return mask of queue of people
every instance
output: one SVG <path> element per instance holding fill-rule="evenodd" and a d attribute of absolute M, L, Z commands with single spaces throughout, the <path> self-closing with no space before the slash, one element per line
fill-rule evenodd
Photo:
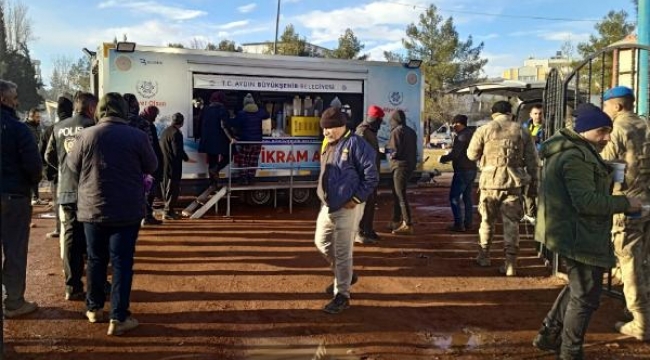
<path fill-rule="evenodd" d="M 535 239 L 562 257 L 570 280 L 547 315 L 533 343 L 539 349 L 556 352 L 561 359 L 581 359 L 585 332 L 591 316 L 599 306 L 603 274 L 610 268 L 620 265 L 629 318 L 614 325 L 620 333 L 650 341 L 650 277 L 647 266 L 650 237 L 650 214 L 641 211 L 650 201 L 650 133 L 646 122 L 633 113 L 635 96 L 630 88 L 616 87 L 603 94 L 604 110 L 588 104 L 578 108 L 572 128 L 562 129 L 547 140 L 543 136 L 541 107 L 532 106 L 530 126 L 513 121 L 511 104 L 498 100 L 492 107 L 492 121 L 474 131 L 468 128 L 466 115 L 456 115 L 452 121 L 456 135 L 451 152 L 439 160 L 453 164 L 454 174 L 449 196 L 454 222 L 447 229 L 456 232 L 473 231 L 473 185 L 479 169 L 479 224 L 477 265 L 491 267 L 491 247 L 497 221 L 503 223 L 505 260 L 498 270 L 506 276 L 517 276 L 519 243 L 519 223 L 524 216 L 535 217 Z M 86 300 L 86 316 L 91 323 L 102 322 L 106 297 L 110 296 L 109 335 L 120 335 L 139 325 L 129 311 L 135 244 L 141 226 L 158 224 L 151 209 L 155 192 L 162 184 L 161 195 L 165 199 L 164 220 L 175 220 L 183 162 L 193 162 L 183 150 L 183 114 L 175 113 L 170 124 L 159 139 L 154 124 L 160 110 L 150 105 L 141 112 L 134 94 L 109 93 L 100 99 L 89 93 L 78 93 L 73 100 L 74 113 L 51 127 L 44 152 L 40 155 L 37 143 L 41 142 L 16 115 L 18 90 L 15 84 L 0 79 L 0 101 L 2 108 L 2 222 L 17 225 L 2 228 L 4 258 L 3 281 L 7 291 L 5 317 L 17 317 L 37 310 L 37 305 L 24 299 L 31 205 L 39 197 L 35 191 L 43 173 L 43 161 L 56 172 L 56 200 L 61 220 L 61 252 L 66 300 Z M 333 315 L 350 307 L 350 287 L 360 279 L 353 271 L 353 244 L 369 245 L 377 243 L 374 220 L 381 153 L 376 136 L 385 116 L 381 107 L 369 106 L 366 119 L 355 129 L 348 129 L 348 116 L 335 105 L 324 111 L 319 122 L 324 134 L 317 191 L 321 204 L 314 237 L 316 247 L 333 269 L 333 282 L 325 290 L 333 297 L 322 310 Z M 246 184 L 253 180 L 261 138 L 261 121 L 268 116 L 249 93 L 243 100 L 243 110 L 237 114 L 237 128 L 231 126 L 223 92 L 215 92 L 202 112 L 199 151 L 206 153 L 211 176 L 216 182 L 220 170 L 230 162 L 230 145 L 237 144 L 237 162 Z M 394 235 L 413 235 L 413 217 L 407 197 L 407 184 L 415 169 L 417 137 L 401 109 L 389 114 L 390 136 L 385 151 L 390 164 L 393 211 L 389 227 Z M 612 161 L 625 165 L 624 176 L 612 185 Z M 110 260 L 113 269 L 112 283 L 108 283 L 107 267 Z M 86 259 L 86 290 L 83 283 L 84 255 Z M 28 124 L 39 118 L 30 112 Z M 540 206 L 524 206 L 529 200 Z"/>

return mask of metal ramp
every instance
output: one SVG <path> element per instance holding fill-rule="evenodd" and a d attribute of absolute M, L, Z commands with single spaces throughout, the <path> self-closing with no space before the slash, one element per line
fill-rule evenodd
<path fill-rule="evenodd" d="M 225 186 L 220 189 L 215 185 L 211 185 L 202 193 L 189 205 L 182 211 L 182 215 L 191 219 L 198 219 L 202 217 L 212 206 L 216 206 L 217 202 L 227 194 L 227 190 Z"/>

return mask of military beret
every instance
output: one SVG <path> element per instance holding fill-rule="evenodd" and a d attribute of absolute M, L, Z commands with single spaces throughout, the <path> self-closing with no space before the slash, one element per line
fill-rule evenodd
<path fill-rule="evenodd" d="M 630 97 L 634 98 L 634 93 L 632 89 L 624 86 L 618 86 L 607 90 L 603 95 L 603 101 L 606 101 L 611 99 L 632 96 Z"/>

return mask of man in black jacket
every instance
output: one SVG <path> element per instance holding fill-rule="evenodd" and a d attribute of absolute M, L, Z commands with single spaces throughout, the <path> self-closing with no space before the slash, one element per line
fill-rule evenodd
<path fill-rule="evenodd" d="M 37 108 L 33 108 L 28 111 L 27 118 L 25 122 L 32 134 L 38 147 L 41 143 L 42 136 L 40 122 L 41 118 L 41 114 Z M 39 184 L 34 184 L 32 190 L 32 196 L 31 205 L 47 205 L 48 202 L 40 198 L 39 189 Z"/>
<path fill-rule="evenodd" d="M 464 115 L 455 115 L 452 121 L 452 125 L 456 136 L 450 153 L 441 157 L 439 162 L 444 163 L 451 161 L 454 171 L 449 197 L 452 211 L 454 218 L 454 224 L 450 226 L 446 229 L 457 232 L 462 232 L 472 228 L 473 208 L 472 195 L 473 184 L 477 174 L 477 167 L 476 162 L 470 161 L 467 157 L 467 149 L 473 133 L 467 126 L 468 117 Z M 464 204 L 464 219 L 460 208 L 461 197 Z"/>
<path fill-rule="evenodd" d="M 140 121 L 148 127 L 147 133 L 158 162 L 158 167 L 152 175 L 154 179 L 151 190 L 148 192 L 146 200 L 146 214 L 142 225 L 157 225 L 162 222 L 155 217 L 153 211 L 153 204 L 157 194 L 160 190 L 160 186 L 163 175 L 162 172 L 162 166 L 163 156 L 159 141 L 157 130 L 155 122 L 159 114 L 159 109 L 155 106 L 148 106 L 139 114 Z"/>
<path fill-rule="evenodd" d="M 172 117 L 171 125 L 165 129 L 161 135 L 160 142 L 160 147 L 162 151 L 162 164 L 158 167 L 162 167 L 162 190 L 165 201 L 164 216 L 164 220 L 175 220 L 179 218 L 178 214 L 174 210 L 180 189 L 179 185 L 182 175 L 182 161 L 193 162 L 184 151 L 183 136 L 180 130 L 184 123 L 184 119 L 183 115 L 179 113 L 175 113 Z"/>
<path fill-rule="evenodd" d="M 83 225 L 77 219 L 77 199 L 78 181 L 75 174 L 65 165 L 68 153 L 72 150 L 77 137 L 82 130 L 95 124 L 93 117 L 97 104 L 97 98 L 91 93 L 81 93 L 75 101 L 75 115 L 54 125 L 53 133 L 47 146 L 46 155 L 46 161 L 52 166 L 58 169 L 59 181 L 57 188 L 57 195 L 60 213 L 62 218 L 63 236 L 61 242 L 61 249 L 65 279 L 65 300 L 83 300 L 85 296 L 81 279 L 83 275 L 84 266 L 83 257 L 86 246 Z"/>
<path fill-rule="evenodd" d="M 1 172 L 1 199 L 0 208 L 1 216 L 0 239 L 4 256 L 4 260 L 2 268 L 3 282 L 6 292 L 4 316 L 8 318 L 16 317 L 36 311 L 38 307 L 35 303 L 26 301 L 24 297 L 26 280 L 27 258 L 31 216 L 30 196 L 32 187 L 40 181 L 42 173 L 42 162 L 37 145 L 27 126 L 19 121 L 15 110 L 18 105 L 17 87 L 14 83 L 0 79 Z"/>
<path fill-rule="evenodd" d="M 392 172 L 393 186 L 393 200 L 394 200 L 392 220 L 390 226 L 393 234 L 404 235 L 412 234 L 413 230 L 411 212 L 407 197 L 406 190 L 407 184 L 416 167 L 417 147 L 417 135 L 414 130 L 407 125 L 405 113 L 401 110 L 397 110 L 392 113 L 390 120 L 391 131 L 389 141 L 386 147 Z"/>

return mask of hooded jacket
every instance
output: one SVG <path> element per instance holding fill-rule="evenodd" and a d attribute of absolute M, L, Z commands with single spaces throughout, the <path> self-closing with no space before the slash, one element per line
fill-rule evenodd
<path fill-rule="evenodd" d="M 552 251 L 584 264 L 606 268 L 614 267 L 615 261 L 611 241 L 612 214 L 625 212 L 630 206 L 625 196 L 610 196 L 611 178 L 611 171 L 592 145 L 570 129 L 562 129 L 541 145 L 540 155 L 544 161 L 538 201 L 538 211 L 535 232 L 535 239 L 542 243 Z"/>
<path fill-rule="evenodd" d="M 227 134 L 229 121 L 230 117 L 228 111 L 222 103 L 216 102 L 212 102 L 210 105 L 204 108 L 201 114 L 201 136 L 198 149 L 200 153 L 206 153 L 212 155 L 217 155 L 219 154 L 228 156 L 229 152 L 230 137 Z"/>
<path fill-rule="evenodd" d="M 477 168 L 476 162 L 468 159 L 467 154 L 467 149 L 472 138 L 473 134 L 473 129 L 466 127 L 458 133 L 454 139 L 451 152 L 447 155 L 442 156 L 440 160 L 443 163 L 450 161 L 452 162 L 452 166 L 455 171 L 470 170 L 476 170 Z"/>
<path fill-rule="evenodd" d="M 417 135 L 414 130 L 407 125 L 404 113 L 400 111 L 395 111 L 391 116 L 390 122 L 391 130 L 390 137 L 385 149 L 388 149 L 391 169 L 403 168 L 412 171 L 416 168 L 417 154 Z"/>
<path fill-rule="evenodd" d="M 1 105 L 0 124 L 2 127 L 2 173 L 1 190 L 2 194 L 10 194 L 30 196 L 32 186 L 39 183 L 41 178 L 42 164 L 41 157 L 36 143 L 28 127 L 18 119 L 15 110 L 4 105 Z M 4 226 L 11 226 L 7 224 Z"/>
<path fill-rule="evenodd" d="M 144 174 L 151 174 L 157 168 L 157 160 L 146 134 L 139 130 L 129 126 L 125 118 L 127 114 L 127 104 L 118 93 L 108 93 L 98 103 L 98 124 L 81 132 L 66 160 L 68 166 L 78 178 L 78 188 L 77 217 L 80 222 L 85 222 L 119 226 L 139 223 L 144 216 L 145 191 L 143 181 Z"/>

